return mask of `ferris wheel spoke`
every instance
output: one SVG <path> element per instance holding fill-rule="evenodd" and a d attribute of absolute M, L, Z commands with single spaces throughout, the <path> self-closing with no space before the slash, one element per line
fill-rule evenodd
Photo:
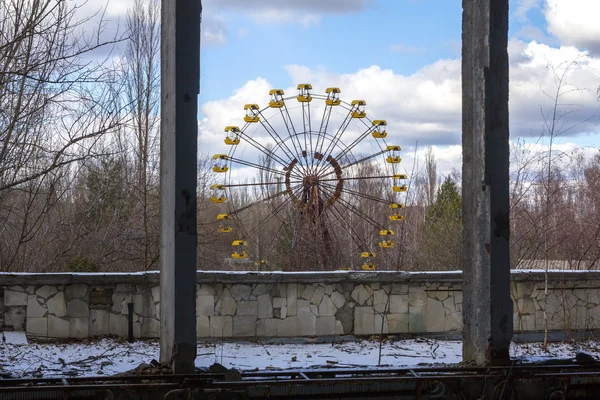
<path fill-rule="evenodd" d="M 254 168 L 260 170 L 268 172 L 285 177 L 286 173 L 269 167 L 254 163 L 245 160 L 237 159 L 239 158 L 228 157 L 227 160 L 233 163 L 234 163 Z M 300 176 L 297 176 L 293 173 L 291 174 L 295 176 L 300 179 Z"/>
<path fill-rule="evenodd" d="M 352 225 L 352 224 L 345 224 L 340 223 L 339 225 L 350 237 L 354 241 L 358 248 L 364 251 L 368 251 L 369 249 L 367 244 L 360 236 L 356 231 Z M 346 219 L 338 209 L 335 203 L 332 208 L 331 207 L 332 212 L 336 213 L 340 220 L 341 221 L 345 221 Z"/>
<path fill-rule="evenodd" d="M 296 156 L 301 167 L 303 167 L 302 158 L 302 148 L 298 134 L 297 134 L 291 117 L 289 111 L 285 102 L 281 108 L 280 107 L 280 112 L 290 139 L 294 148 Z M 295 145 L 297 141 L 298 146 Z"/>
<path fill-rule="evenodd" d="M 279 182 L 254 182 L 250 183 L 234 184 L 225 184 L 219 185 L 225 188 L 248 187 L 253 186 L 259 186 L 278 185 L 282 185 L 286 182 L 282 181 L 277 181 Z M 302 181 L 290 181 L 291 184 L 295 184 L 302 183 Z"/>
<path fill-rule="evenodd" d="M 263 115 L 262 111 L 259 111 L 260 118 L 259 120 L 262 126 L 276 143 L 278 148 L 280 147 L 289 159 L 290 160 L 297 158 L 298 155 L 295 156 L 294 153 L 287 145 L 270 123 L 267 118 Z"/>
<path fill-rule="evenodd" d="M 343 133 L 344 133 L 351 121 L 352 117 L 353 110 L 354 109 L 350 108 L 343 121 L 330 142 L 328 144 L 326 149 L 324 153 L 323 153 L 322 148 L 324 141 L 322 142 L 321 147 L 319 151 L 320 153 L 327 155 L 335 149 L 338 144 L 338 142 L 341 138 Z M 319 167 L 322 160 L 318 160 L 317 165 L 317 171 L 319 171 Z"/>
<path fill-rule="evenodd" d="M 288 191 L 287 189 L 278 192 L 263 199 L 258 200 L 240 208 L 232 210 L 230 210 L 229 214 L 233 216 L 238 215 L 242 212 L 266 201 L 272 200 L 289 192 Z M 299 188 L 302 188 L 302 185 L 298 185 L 290 190 L 295 191 Z"/>
<path fill-rule="evenodd" d="M 389 201 L 378 197 L 357 191 L 344 187 L 341 190 L 342 193 L 346 193 L 366 199 L 374 201 L 380 203 L 388 205 L 394 204 L 394 202 L 393 201 Z M 336 188 L 332 185 L 325 183 L 323 184 L 329 189 L 334 189 Z"/>
<path fill-rule="evenodd" d="M 386 229 L 383 225 L 380 224 L 376 221 L 363 212 L 353 205 L 347 201 L 341 198 L 338 198 L 338 201 L 346 207 L 371 225 L 379 230 Z"/>
<path fill-rule="evenodd" d="M 274 215 L 280 213 L 284 206 L 285 206 L 291 203 L 291 198 L 286 198 L 282 203 L 275 207 L 271 214 L 267 215 L 266 217 L 261 219 L 256 225 L 247 232 L 249 236 L 253 233 L 259 228 L 264 226 L 265 222 Z M 268 201 L 268 199 L 264 199 L 259 203 L 263 203 L 266 201 Z M 299 189 L 295 191 L 298 193 Z"/>
<path fill-rule="evenodd" d="M 323 113 L 320 126 L 318 131 L 314 150 L 317 151 L 319 148 L 319 143 L 321 146 L 321 150 L 318 152 L 322 151 L 322 146 L 326 138 L 326 134 L 327 128 L 329 124 L 332 108 L 333 110 L 333 105 L 326 103 Z M 310 166 L 314 168 L 314 157 Z M 322 142 L 320 141 L 322 137 Z"/>
<path fill-rule="evenodd" d="M 246 134 L 244 130 L 240 130 L 240 137 L 246 140 L 247 142 L 266 156 L 271 158 L 278 162 L 285 167 L 287 166 L 286 160 L 277 155 L 274 151 L 263 145 L 251 137 L 247 134 Z M 232 146 L 235 148 L 238 146 Z"/>
<path fill-rule="evenodd" d="M 344 148 L 341 152 L 336 155 L 335 159 L 340 159 L 344 156 L 371 134 L 376 127 L 374 126 L 368 126 L 366 130 L 361 134 L 354 141 Z"/>
<path fill-rule="evenodd" d="M 341 228 L 348 233 L 357 246 L 353 253 L 357 251 L 367 251 L 371 250 L 369 244 L 371 240 L 373 235 L 369 235 L 368 232 L 366 239 L 359 234 L 352 223 L 348 223 L 345 225 L 340 223 Z M 328 210 L 336 213 L 340 220 L 345 222 L 348 220 L 348 216 L 344 212 L 345 210 L 347 214 L 347 209 L 338 204 L 334 203 Z M 357 214 L 360 219 L 365 220 L 365 218 Z M 338 207 L 342 208 L 341 211 Z M 366 223 L 369 223 L 368 219 Z"/>
<path fill-rule="evenodd" d="M 355 161 L 340 167 L 343 170 L 352 167 L 365 162 L 371 160 L 388 152 L 387 147 L 386 149 L 382 149 L 382 150 L 371 155 L 367 156 Z M 335 171 L 330 171 L 324 170 L 322 174 L 318 176 L 321 177 L 319 178 L 324 177 L 331 175 L 335 173 Z"/>

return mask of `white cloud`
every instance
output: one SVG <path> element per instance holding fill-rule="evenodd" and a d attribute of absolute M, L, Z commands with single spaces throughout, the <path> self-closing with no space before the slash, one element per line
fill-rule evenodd
<path fill-rule="evenodd" d="M 531 10 L 535 9 L 540 7 L 542 0 L 517 0 L 515 10 L 512 16 L 517 20 L 521 22 L 525 22 L 528 20 L 527 15 Z"/>
<path fill-rule="evenodd" d="M 271 10 L 279 10 L 302 11 L 325 13 L 343 13 L 360 11 L 366 8 L 373 3 L 373 0 L 304 0 L 300 1 L 296 0 L 263 0 L 255 2 L 250 2 L 246 0 L 204 0 L 203 5 L 205 9 L 221 9 L 228 8 L 240 10 L 260 11 Z"/>
<path fill-rule="evenodd" d="M 225 22 L 224 18 L 219 16 L 210 15 L 203 18 L 201 26 L 201 42 L 203 46 L 217 46 L 224 45 L 227 41 L 228 33 Z"/>
<path fill-rule="evenodd" d="M 390 51 L 392 52 L 396 52 L 412 54 L 425 54 L 426 50 L 425 48 L 421 47 L 408 46 L 403 44 L 396 44 L 390 46 Z"/>
<path fill-rule="evenodd" d="M 304 28 L 308 28 L 319 24 L 321 20 L 321 15 L 313 13 L 299 13 L 294 11 L 283 9 L 278 9 L 264 8 L 266 9 L 253 11 L 250 16 L 258 22 L 262 24 L 297 24 Z"/>
<path fill-rule="evenodd" d="M 587 49 L 591 52 L 596 54 L 600 54 L 600 24 L 598 21 L 598 15 L 600 15 L 600 2 L 593 0 L 546 0 L 545 15 L 548 25 L 548 31 L 554 35 L 565 45 L 571 45 Z"/>
<path fill-rule="evenodd" d="M 450 146 L 459 145 L 461 138 L 461 83 L 460 79 L 461 63 L 456 59 L 443 59 L 423 67 L 412 75 L 402 75 L 375 65 L 347 74 L 340 74 L 320 68 L 313 69 L 299 65 L 289 65 L 285 68 L 294 84 L 307 82 L 313 85 L 314 93 L 324 93 L 326 87 L 340 87 L 342 100 L 364 99 L 367 103 L 367 114 L 372 119 L 386 119 L 388 123 L 389 142 L 409 147 L 418 142 L 421 149 L 430 144 L 446 149 L 439 157 L 448 157 L 447 166 L 454 164 L 457 155 L 456 151 L 448 153 Z M 566 62 L 578 58 L 578 62 L 565 75 L 565 89 L 576 88 L 595 88 L 600 72 L 600 62 L 573 47 L 554 48 L 535 42 L 528 43 L 512 40 L 509 46 L 511 64 L 510 107 L 511 134 L 513 139 L 520 137 L 539 137 L 544 131 L 541 108 L 547 115 L 551 114 L 553 102 L 544 93 L 554 93 L 556 88 L 554 71 L 562 73 Z M 271 84 L 265 78 L 257 78 L 248 82 L 228 97 L 203 104 L 202 111 L 205 118 L 201 124 L 201 141 L 212 146 L 221 147 L 224 125 L 242 125 L 243 105 L 247 103 L 257 103 L 262 106 L 266 105 Z M 563 137 L 573 137 L 580 134 L 600 133 L 599 108 L 592 90 L 576 90 L 562 96 L 558 115 L 566 114 L 559 129 L 574 127 L 565 133 Z M 359 126 L 348 131 L 348 137 L 355 137 L 360 131 Z M 295 85 L 285 89 L 287 95 L 295 95 Z M 261 140 L 270 140 L 266 133 L 256 130 Z M 320 101 L 313 101 L 312 106 L 317 113 Z M 293 107 L 298 110 L 298 104 L 293 100 Z M 276 125 L 277 129 L 286 129 L 281 125 Z M 577 125 L 583 120 L 588 120 L 585 124 Z M 294 121 L 301 121 L 301 115 Z M 370 150 L 361 148 L 361 152 Z"/>

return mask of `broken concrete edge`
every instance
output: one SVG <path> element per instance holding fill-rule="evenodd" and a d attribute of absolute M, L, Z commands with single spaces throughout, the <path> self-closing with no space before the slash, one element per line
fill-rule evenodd
<path fill-rule="evenodd" d="M 197 283 L 342 283 L 374 283 L 427 282 L 433 280 L 437 282 L 462 282 L 462 271 L 428 271 L 418 272 L 396 271 L 374 271 L 370 272 L 356 271 L 301 272 L 261 271 L 197 271 L 196 279 Z M 51 284 L 57 284 L 68 285 L 76 283 L 93 283 L 97 284 L 159 282 L 160 278 L 159 270 L 145 272 L 86 273 L 12 273 L 0 272 L 0 281 L 3 286 L 30 284 L 38 285 Z M 585 276 L 585 279 L 600 280 L 600 270 L 550 270 L 548 274 L 549 281 L 560 281 Z M 511 270 L 511 281 L 518 281 L 539 282 L 545 280 L 545 270 Z"/>

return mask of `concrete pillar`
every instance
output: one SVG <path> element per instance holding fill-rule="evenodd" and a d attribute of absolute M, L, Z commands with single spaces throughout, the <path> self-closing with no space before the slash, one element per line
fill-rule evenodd
<path fill-rule="evenodd" d="M 508 104 L 509 72 L 507 45 L 508 35 L 508 0 L 463 0 L 462 51 L 462 88 L 463 104 L 462 115 L 463 171 L 462 175 L 463 215 L 463 289 L 464 293 L 463 314 L 463 359 L 480 365 L 499 364 L 509 361 L 509 349 L 513 328 L 513 305 L 510 298 L 509 215 L 509 126 Z"/>
<path fill-rule="evenodd" d="M 196 218 L 197 148 L 197 115 L 199 87 L 200 25 L 202 7 L 200 0 L 163 0 L 161 10 L 161 161 L 160 169 L 161 201 L 161 236 L 160 253 L 161 319 L 160 356 L 161 362 L 169 363 L 175 373 L 193 373 L 196 354 L 195 296 L 197 235 Z"/>

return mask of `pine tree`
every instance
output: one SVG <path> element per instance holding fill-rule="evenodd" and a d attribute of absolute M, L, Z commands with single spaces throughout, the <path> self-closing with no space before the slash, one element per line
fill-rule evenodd
<path fill-rule="evenodd" d="M 428 208 L 421 234 L 419 250 L 419 269 L 434 270 L 452 270 L 461 268 L 462 206 L 462 198 L 457 184 L 451 177 L 447 177 L 438 190 L 435 200 L 432 205 Z"/>

